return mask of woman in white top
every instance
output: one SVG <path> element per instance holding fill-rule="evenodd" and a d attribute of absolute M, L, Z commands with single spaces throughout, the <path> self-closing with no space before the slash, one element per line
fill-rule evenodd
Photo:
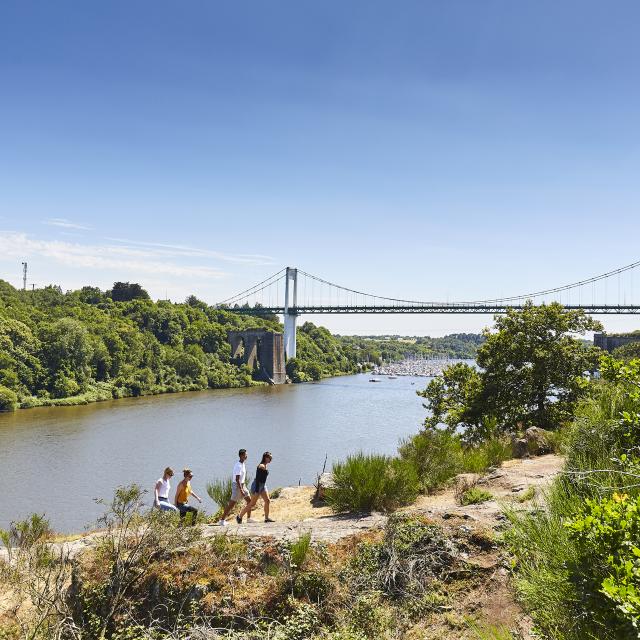
<path fill-rule="evenodd" d="M 158 479 L 154 488 L 154 506 L 164 511 L 172 511 L 177 512 L 178 508 L 169 502 L 170 480 L 174 473 L 171 467 L 167 467 L 164 471 L 162 478 Z"/>

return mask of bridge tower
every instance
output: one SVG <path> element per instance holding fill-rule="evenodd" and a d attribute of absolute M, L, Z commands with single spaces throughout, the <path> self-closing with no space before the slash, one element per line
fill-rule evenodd
<path fill-rule="evenodd" d="M 296 338 L 297 312 L 289 310 L 292 306 L 294 310 L 297 306 L 297 268 L 286 267 L 285 286 L 284 319 L 284 343 L 285 359 L 296 358 Z"/>

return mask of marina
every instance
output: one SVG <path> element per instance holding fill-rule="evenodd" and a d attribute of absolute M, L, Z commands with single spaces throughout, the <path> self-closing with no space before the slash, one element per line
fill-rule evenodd
<path fill-rule="evenodd" d="M 469 360 L 449 358 L 409 358 L 401 361 L 385 363 L 374 367 L 370 373 L 375 376 L 385 376 L 389 379 L 393 379 L 399 376 L 434 377 L 441 374 L 445 368 L 459 362 L 474 364 L 474 360 Z"/>

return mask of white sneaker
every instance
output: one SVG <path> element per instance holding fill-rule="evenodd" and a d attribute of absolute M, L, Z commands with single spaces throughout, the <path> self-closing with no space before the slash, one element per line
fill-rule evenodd
<path fill-rule="evenodd" d="M 247 521 L 247 523 L 254 523 L 257 521 L 252 518 L 248 518 Z"/>
<path fill-rule="evenodd" d="M 223 519 L 222 519 L 220 520 L 219 520 L 218 524 L 223 527 L 228 525 L 227 521 Z"/>

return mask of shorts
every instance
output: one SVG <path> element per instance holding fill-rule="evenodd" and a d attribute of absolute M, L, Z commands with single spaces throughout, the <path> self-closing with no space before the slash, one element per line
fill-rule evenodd
<path fill-rule="evenodd" d="M 267 483 L 259 483 L 254 479 L 251 486 L 251 495 L 260 494 L 264 491 L 268 491 L 266 484 Z"/>
<path fill-rule="evenodd" d="M 231 498 L 232 501 L 237 502 L 244 500 L 244 497 L 238 487 L 237 483 L 234 483 Z M 245 484 L 243 487 L 245 494 L 248 494 Z"/>

